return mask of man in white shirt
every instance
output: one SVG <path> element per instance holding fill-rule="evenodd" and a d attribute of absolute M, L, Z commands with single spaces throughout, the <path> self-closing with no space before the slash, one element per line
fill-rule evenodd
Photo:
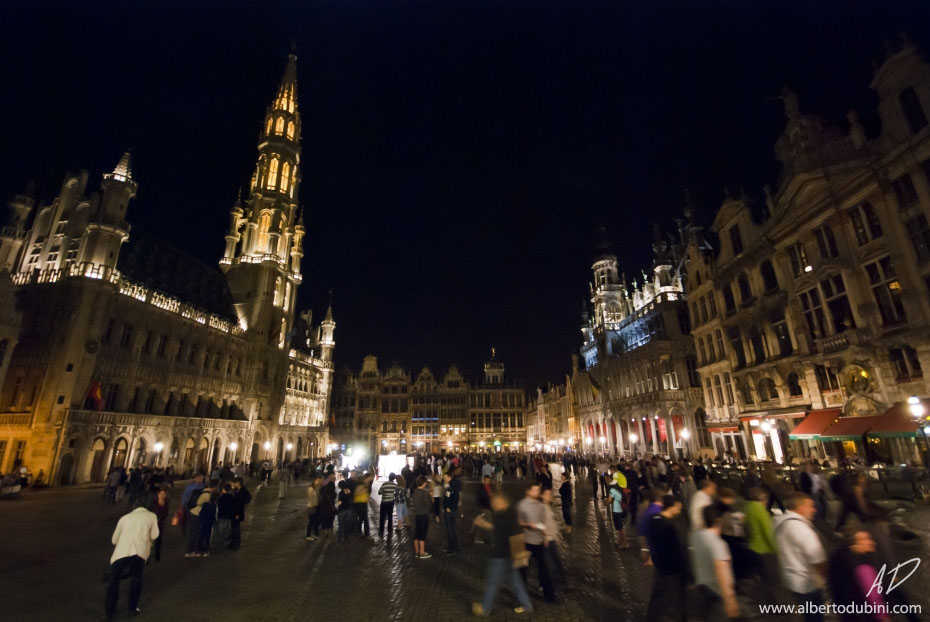
<path fill-rule="evenodd" d="M 703 513 L 704 508 L 712 504 L 716 493 L 716 484 L 709 478 L 704 478 L 697 482 L 699 490 L 691 496 L 689 511 L 689 520 L 691 529 L 695 531 L 709 527 L 705 523 Z"/>
<path fill-rule="evenodd" d="M 156 515 L 145 508 L 146 498 L 137 499 L 133 511 L 123 516 L 118 523 L 112 537 L 112 542 L 115 547 L 111 560 L 110 579 L 106 594 L 105 607 L 105 620 L 111 620 L 115 611 L 119 593 L 119 584 L 122 574 L 128 569 L 130 580 L 129 607 L 130 615 L 136 615 L 140 612 L 138 605 L 141 594 L 144 567 L 154 541 L 159 535 Z"/>
<path fill-rule="evenodd" d="M 826 573 L 826 557 L 823 545 L 811 522 L 816 513 L 814 501 L 810 496 L 802 493 L 796 493 L 787 499 L 787 513 L 777 517 L 774 529 L 778 556 L 786 585 L 800 603 L 813 603 L 819 605 L 824 602 L 822 589 L 825 583 Z M 824 615 L 816 611 L 805 615 L 805 622 L 821 622 Z"/>

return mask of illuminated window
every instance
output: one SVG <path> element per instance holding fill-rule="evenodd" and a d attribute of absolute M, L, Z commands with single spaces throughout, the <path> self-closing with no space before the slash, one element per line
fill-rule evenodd
<path fill-rule="evenodd" d="M 278 277 L 275 282 L 275 286 L 273 294 L 273 306 L 279 306 L 280 300 L 281 277 Z"/>
<path fill-rule="evenodd" d="M 289 121 L 287 127 L 287 138 L 293 140 L 295 135 L 295 125 L 293 121 Z"/>
<path fill-rule="evenodd" d="M 266 127 L 266 135 L 272 134 L 271 133 L 273 121 L 273 117 L 269 116 L 267 120 Z"/>
<path fill-rule="evenodd" d="M 258 248 L 260 252 L 264 253 L 268 243 L 268 233 L 270 229 L 271 221 L 271 216 L 267 213 L 263 213 L 260 218 L 259 223 Z"/>
<path fill-rule="evenodd" d="M 295 99 L 294 88 L 292 84 L 288 92 L 288 110 L 290 113 L 294 113 L 295 107 Z"/>
<path fill-rule="evenodd" d="M 885 257 L 864 266 L 868 276 L 871 288 L 881 316 L 883 325 L 887 326 L 900 324 L 906 322 L 906 317 L 902 301 L 902 288 L 890 257 Z"/>
<path fill-rule="evenodd" d="M 289 162 L 284 162 L 282 168 L 280 186 L 280 190 L 283 192 L 287 192 L 290 180 L 290 166 Z"/>
<path fill-rule="evenodd" d="M 270 189 L 274 189 L 277 180 L 279 163 L 278 159 L 279 158 L 275 157 L 271 159 L 269 168 L 268 177 L 266 181 L 266 188 Z"/>
<path fill-rule="evenodd" d="M 278 117 L 275 123 L 275 134 L 284 134 L 284 121 L 283 117 Z"/>

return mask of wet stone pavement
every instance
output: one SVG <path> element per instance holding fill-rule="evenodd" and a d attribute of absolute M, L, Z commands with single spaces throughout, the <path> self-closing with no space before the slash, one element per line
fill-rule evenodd
<path fill-rule="evenodd" d="M 306 482 L 295 483 L 279 501 L 277 485 L 255 491 L 243 527 L 243 546 L 239 552 L 223 552 L 208 558 L 184 558 L 184 538 L 179 527 L 166 526 L 161 563 L 151 561 L 145 571 L 141 619 L 152 622 L 220 619 L 226 622 L 337 619 L 347 622 L 358 620 L 455 620 L 471 616 L 471 602 L 481 599 L 488 548 L 472 542 L 471 528 L 476 482 L 466 480 L 459 534 L 461 552 L 453 557 L 440 554 L 446 538 L 441 524 L 431 521 L 427 547 L 432 559 L 416 560 L 410 534 L 402 531 L 383 541 L 377 535 L 377 515 L 372 513 L 372 538 L 354 538 L 347 544 L 338 543 L 334 536 L 311 542 L 304 541 Z M 0 583 L 3 587 L 0 619 L 11 622 L 101 620 L 104 587 L 101 572 L 113 550 L 109 540 L 118 518 L 128 510 L 124 502 L 115 506 L 101 500 L 101 488 L 66 488 L 29 493 L 23 500 L 0 501 Z M 593 504 L 587 484 L 577 488 L 573 532 L 564 536 L 568 586 L 559 591 L 560 605 L 544 603 L 531 570 L 530 589 L 536 611 L 528 616 L 512 613 L 514 600 L 506 583 L 502 586 L 491 618 L 569 622 L 587 620 L 643 620 L 651 584 L 651 569 L 640 564 L 636 547 L 618 549 L 604 503 Z M 923 506 L 905 514 L 905 521 L 926 531 L 930 512 Z M 913 586 L 930 595 L 926 568 L 921 568 Z M 506 480 L 504 488 L 514 500 L 522 496 L 523 484 Z M 117 615 L 125 617 L 128 581 L 123 581 Z M 183 485 L 180 481 L 172 496 L 172 512 L 177 506 Z M 930 566 L 926 543 L 919 553 Z"/>

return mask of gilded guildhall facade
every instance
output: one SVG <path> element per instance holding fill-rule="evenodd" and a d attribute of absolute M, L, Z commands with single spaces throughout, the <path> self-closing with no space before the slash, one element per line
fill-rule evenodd
<path fill-rule="evenodd" d="M 704 418 L 703 401 L 696 372 L 684 293 L 682 244 L 669 240 L 656 228 L 654 238 L 654 265 L 649 275 L 643 273 L 641 285 L 634 280 L 631 288 L 619 273 L 617 260 L 605 238 L 600 244 L 592 270 L 594 279 L 590 286 L 590 306 L 586 303 L 582 319 L 583 344 L 580 351 L 583 368 L 576 364 L 571 377 L 574 415 L 580 420 L 581 441 L 584 451 L 617 455 L 649 454 L 690 455 L 697 450 L 695 424 Z"/>
<path fill-rule="evenodd" d="M 701 445 L 716 454 L 732 450 L 737 456 L 782 460 L 855 454 L 870 461 L 917 459 L 922 445 L 913 421 L 891 419 L 911 395 L 925 399 L 930 393 L 924 370 L 930 368 L 930 67 L 907 44 L 878 66 L 870 86 L 877 93 L 881 132 L 868 139 L 854 112 L 849 112 L 847 130 L 830 127 L 813 115 L 800 112 L 797 97 L 787 89 L 783 92 L 786 126 L 774 149 L 783 169 L 776 192 L 766 191 L 766 205 L 759 218 L 747 198 L 727 196 L 711 225 L 709 237 L 695 223 L 693 208 L 688 214 L 688 306 L 706 406 L 709 444 L 703 435 Z"/>
<path fill-rule="evenodd" d="M 454 364 L 440 377 L 424 366 L 414 379 L 406 370 L 395 364 L 382 371 L 375 356 L 366 356 L 358 375 L 345 368 L 337 372 L 333 395 L 333 421 L 331 435 L 335 450 L 342 452 L 362 446 L 369 455 L 423 453 L 443 453 L 448 451 L 515 450 L 523 448 L 526 438 L 524 395 L 523 386 L 507 380 L 503 363 L 494 354 L 485 365 L 483 382 L 469 383 Z"/>
<path fill-rule="evenodd" d="M 48 205 L 38 205 L 26 194 L 10 202 L 11 219 L 0 235 L 0 268 L 10 272 L 17 287 L 16 308 L 23 315 L 17 345 L 4 356 L 8 371 L 0 397 L 0 472 L 22 463 L 55 484 L 100 481 L 111 466 L 172 465 L 179 470 L 203 469 L 220 462 L 291 459 L 321 455 L 328 443 L 327 415 L 331 388 L 335 322 L 330 308 L 321 324 L 313 326 L 308 312 L 295 316 L 296 291 L 301 282 L 304 227 L 296 201 L 300 175 L 300 119 L 297 107 L 296 55 L 291 54 L 282 82 L 266 116 L 259 139 L 257 165 L 246 200 L 238 200 L 230 212 L 225 251 L 218 272 L 143 233 L 132 231 L 127 220 L 128 205 L 138 189 L 127 152 L 113 171 L 103 176 L 100 191 L 88 194 L 88 173 L 66 175 L 58 197 Z M 0 308 L 5 313 L 8 300 L 5 295 Z"/>

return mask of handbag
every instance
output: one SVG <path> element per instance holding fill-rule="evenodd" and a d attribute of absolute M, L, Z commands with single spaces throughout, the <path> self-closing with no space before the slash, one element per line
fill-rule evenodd
<path fill-rule="evenodd" d="M 517 569 L 529 566 L 530 552 L 526 548 L 524 534 L 519 533 L 509 537 L 510 550 L 513 568 Z"/>

